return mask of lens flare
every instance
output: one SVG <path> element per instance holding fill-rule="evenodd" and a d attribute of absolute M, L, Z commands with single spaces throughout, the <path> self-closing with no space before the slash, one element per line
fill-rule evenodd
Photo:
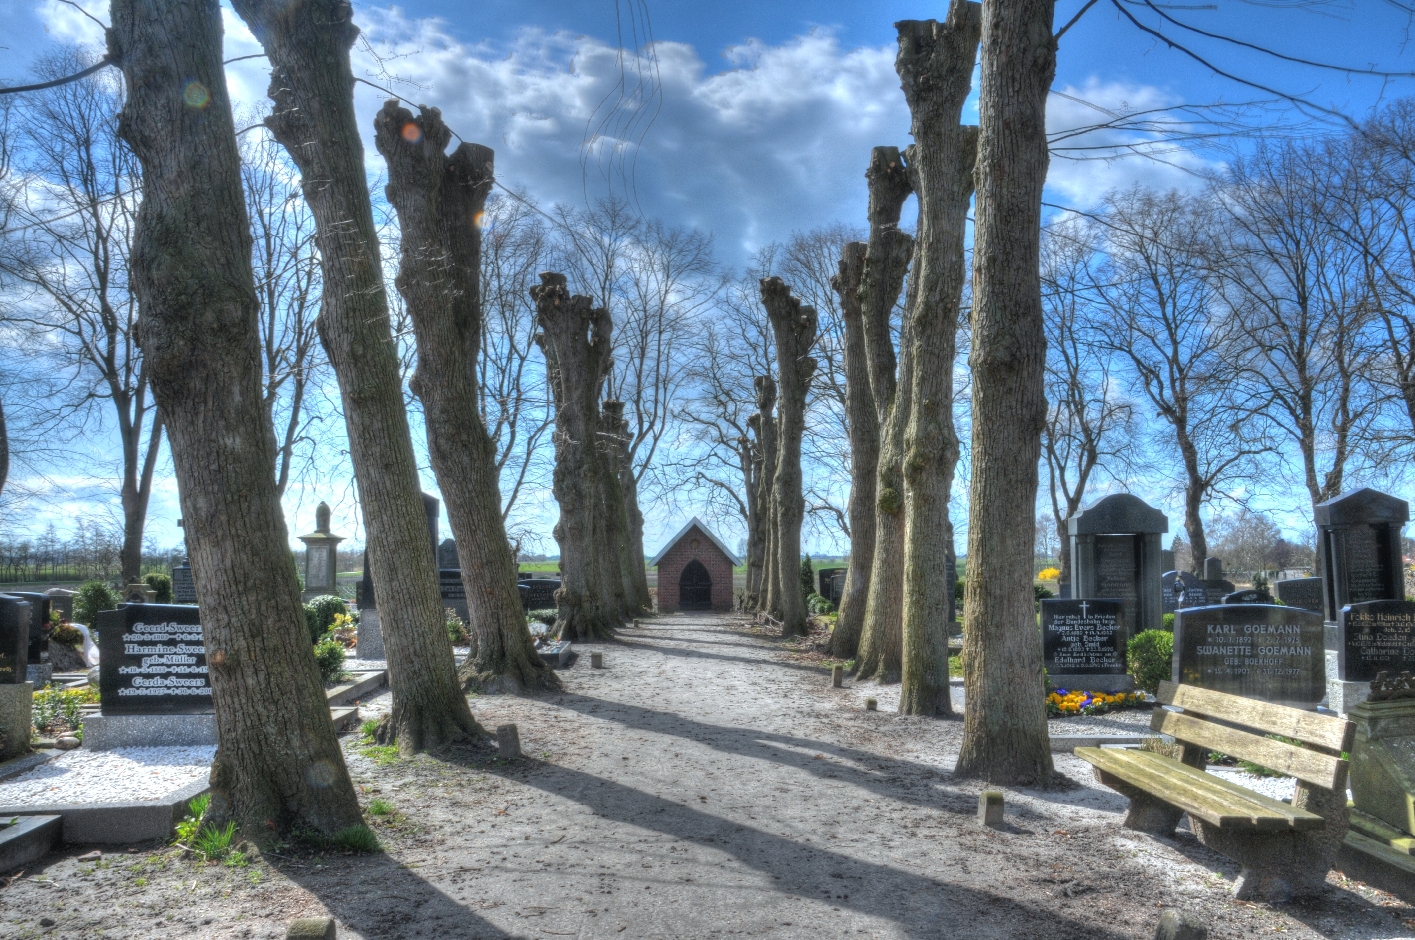
<path fill-rule="evenodd" d="M 422 138 L 422 133 L 420 128 L 413 122 L 409 122 L 404 125 L 401 133 L 404 140 L 410 143 L 416 144 L 420 142 Z"/>
<path fill-rule="evenodd" d="M 193 80 L 186 85 L 182 96 L 185 104 L 193 108 L 204 108 L 208 103 L 210 99 L 209 91 L 201 82 Z"/>
<path fill-rule="evenodd" d="M 217 649 L 212 652 L 209 658 L 209 662 L 213 665 L 223 665 L 226 661 L 227 655 L 225 650 Z"/>
<path fill-rule="evenodd" d="M 307 770 L 307 781 L 312 787 L 326 788 L 332 784 L 336 778 L 336 772 L 329 762 L 324 760 L 319 760 L 310 765 Z"/>
<path fill-rule="evenodd" d="M 485 212 L 476 212 L 473 218 L 473 222 L 476 228 L 480 229 L 484 227 L 485 223 Z"/>

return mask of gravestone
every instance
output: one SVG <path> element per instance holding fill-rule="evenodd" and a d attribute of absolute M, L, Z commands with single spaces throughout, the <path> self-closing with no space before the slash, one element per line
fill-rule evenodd
<path fill-rule="evenodd" d="M 1161 578 L 1161 585 L 1162 607 L 1163 613 L 1173 613 L 1179 609 L 1181 596 L 1189 582 L 1198 582 L 1190 572 L 1180 572 L 1171 570 L 1165 572 Z"/>
<path fill-rule="evenodd" d="M 460 569 L 460 563 L 455 540 L 450 538 L 442 541 L 437 550 L 437 562 L 439 569 Z"/>
<path fill-rule="evenodd" d="M 31 621 L 34 608 L 30 602 L 14 595 L 0 595 L 0 685 L 17 685 L 27 682 L 27 671 Z"/>
<path fill-rule="evenodd" d="M 561 587 L 561 581 L 555 579 L 533 578 L 518 582 L 518 588 L 520 592 L 523 605 L 525 610 L 545 610 L 554 609 L 558 606 L 553 593 Z"/>
<path fill-rule="evenodd" d="M 330 524 L 331 511 L 327 503 L 321 501 L 316 510 L 316 531 L 299 537 L 306 547 L 304 590 L 301 595 L 302 601 L 308 601 L 315 597 L 327 595 L 337 595 L 337 546 L 344 538 L 331 533 Z"/>
<path fill-rule="evenodd" d="M 127 585 L 123 595 L 123 601 L 127 603 L 144 603 L 155 602 L 157 590 L 142 582 L 135 582 Z"/>
<path fill-rule="evenodd" d="M 1122 601 L 1106 599 L 1086 599 L 1080 600 L 1042 599 L 1041 604 L 1041 619 L 1048 687 L 1071 690 L 1108 692 L 1127 691 L 1133 688 L 1133 679 L 1126 673 L 1126 632 Z"/>
<path fill-rule="evenodd" d="M 27 662 L 34 665 L 43 662 L 47 659 L 47 647 L 45 627 L 51 620 L 52 598 L 45 594 L 26 592 L 12 592 L 11 596 L 17 597 L 31 604 L 31 610 L 27 656 Z"/>
<path fill-rule="evenodd" d="M 104 715 L 169 714 L 204 714 L 213 708 L 198 606 L 161 604 L 125 604 L 114 610 L 101 612 L 96 619 L 99 633 L 101 710 Z"/>
<path fill-rule="evenodd" d="M 1072 567 L 1072 598 L 1077 599 L 1119 599 L 1124 606 L 1126 630 L 1131 634 L 1162 627 L 1164 613 L 1161 576 L 1161 535 L 1168 531 L 1168 520 L 1163 513 L 1130 494 L 1117 494 L 1106 497 L 1069 520 Z"/>
<path fill-rule="evenodd" d="M 1323 620 L 1319 614 L 1285 606 L 1232 604 L 1179 610 L 1176 617 L 1172 681 L 1268 702 L 1302 708 L 1314 708 L 1326 694 L 1326 669 Z"/>
<path fill-rule="evenodd" d="M 173 603 L 179 605 L 185 605 L 196 604 L 197 600 L 193 577 L 189 563 L 185 563 L 172 569 Z"/>
<path fill-rule="evenodd" d="M 1341 610 L 1339 616 L 1338 678 L 1344 682 L 1368 683 L 1383 671 L 1393 676 L 1405 671 L 1415 670 L 1415 603 L 1399 600 L 1387 600 L 1351 604 Z"/>
<path fill-rule="evenodd" d="M 1224 595 L 1220 602 L 1224 604 L 1271 604 L 1274 600 L 1267 591 L 1254 589 L 1245 589 Z"/>
<path fill-rule="evenodd" d="M 840 589 L 836 588 L 836 574 L 842 574 L 847 569 L 841 568 L 822 568 L 817 571 L 818 588 L 817 593 L 838 607 L 843 589 L 843 578 L 839 579 Z"/>
<path fill-rule="evenodd" d="M 1161 567 L 1166 572 L 1175 570 L 1175 554 L 1173 550 L 1161 549 Z"/>
<path fill-rule="evenodd" d="M 1328 707 L 1344 715 L 1369 696 L 1369 682 L 1344 678 L 1343 662 L 1349 644 L 1343 633 L 1341 609 L 1374 601 L 1404 601 L 1402 530 L 1410 515 L 1407 501 L 1364 487 L 1314 506 L 1322 573 L 1323 612 L 1327 621 Z"/>
<path fill-rule="evenodd" d="M 1323 612 L 1322 578 L 1311 577 L 1279 580 L 1274 583 L 1278 599 L 1285 605 L 1318 612 Z"/>
<path fill-rule="evenodd" d="M 453 609 L 465 624 L 470 621 L 466 594 L 461 577 L 462 573 L 460 569 L 439 569 L 439 576 L 440 595 L 443 609 Z"/>

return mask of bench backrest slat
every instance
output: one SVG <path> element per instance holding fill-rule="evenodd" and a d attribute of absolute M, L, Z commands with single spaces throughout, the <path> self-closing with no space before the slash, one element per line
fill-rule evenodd
<path fill-rule="evenodd" d="M 1195 713 L 1246 727 L 1265 734 L 1277 734 L 1334 754 L 1349 752 L 1354 741 L 1355 723 L 1340 718 L 1187 685 L 1161 681 L 1156 698 L 1162 704 L 1183 708 L 1186 713 Z"/>
<path fill-rule="evenodd" d="M 1159 709 L 1152 716 L 1152 730 L 1169 735 L 1180 741 L 1223 753 L 1299 779 L 1318 787 L 1345 792 L 1348 762 L 1337 757 L 1205 720 L 1201 717 Z"/>

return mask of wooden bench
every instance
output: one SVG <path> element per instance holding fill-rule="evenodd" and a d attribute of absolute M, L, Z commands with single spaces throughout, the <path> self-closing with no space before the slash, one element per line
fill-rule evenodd
<path fill-rule="evenodd" d="M 1169 837 L 1184 814 L 1200 842 L 1240 863 L 1242 870 L 1232 892 L 1237 898 L 1282 901 L 1319 890 L 1347 831 L 1347 761 L 1340 756 L 1352 747 L 1355 725 L 1343 719 L 1170 682 L 1160 683 L 1158 702 L 1184 710 L 1155 709 L 1151 724 L 1153 731 L 1174 737 L 1183 747 L 1180 760 L 1143 750 L 1076 747 L 1075 755 L 1093 765 L 1098 781 L 1131 799 L 1125 827 Z M 1204 771 L 1209 752 L 1220 752 L 1297 778 L 1293 802 L 1278 801 Z"/>

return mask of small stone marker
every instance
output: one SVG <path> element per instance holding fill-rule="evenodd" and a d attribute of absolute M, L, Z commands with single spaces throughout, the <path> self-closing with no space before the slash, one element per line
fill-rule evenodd
<path fill-rule="evenodd" d="M 1207 928 L 1197 916 L 1189 912 L 1183 912 L 1170 908 L 1162 913 L 1156 933 L 1156 940 L 1207 940 L 1208 934 Z"/>
<path fill-rule="evenodd" d="M 640 622 L 637 618 L 632 621 L 632 626 L 636 629 L 640 627 Z"/>
<path fill-rule="evenodd" d="M 517 726 L 512 723 L 498 725 L 496 732 L 499 754 L 502 759 L 508 760 L 521 757 L 522 755 Z"/>
<path fill-rule="evenodd" d="M 596 669 L 603 669 L 603 652 L 595 651 L 591 653 L 591 668 Z"/>
<path fill-rule="evenodd" d="M 196 604 L 197 600 L 192 572 L 189 563 L 172 568 L 171 574 L 173 585 L 173 604 Z M 72 616 L 71 609 L 67 615 Z"/>
<path fill-rule="evenodd" d="M 336 924 L 333 918 L 327 917 L 299 918 L 290 924 L 286 936 L 287 940 L 336 940 Z"/>
<path fill-rule="evenodd" d="M 839 665 L 832 666 L 831 675 L 832 686 L 836 688 L 843 688 L 843 681 L 844 671 L 843 666 Z"/>
<path fill-rule="evenodd" d="M 991 790 L 984 790 L 979 795 L 978 811 L 977 820 L 979 824 L 990 827 L 998 827 L 1004 824 L 1004 795 L 1001 791 Z"/>
<path fill-rule="evenodd" d="M 1224 595 L 1221 599 L 1221 603 L 1226 604 L 1273 604 L 1273 597 L 1265 590 L 1245 589 Z"/>
<path fill-rule="evenodd" d="M 870 697 L 865 699 L 865 707 L 867 711 L 877 711 L 878 706 L 878 702 L 876 698 Z"/>
<path fill-rule="evenodd" d="M 81 742 L 78 738 L 71 735 L 67 735 L 59 737 L 55 741 L 55 748 L 61 751 L 66 751 L 76 749 L 81 746 Z"/>

